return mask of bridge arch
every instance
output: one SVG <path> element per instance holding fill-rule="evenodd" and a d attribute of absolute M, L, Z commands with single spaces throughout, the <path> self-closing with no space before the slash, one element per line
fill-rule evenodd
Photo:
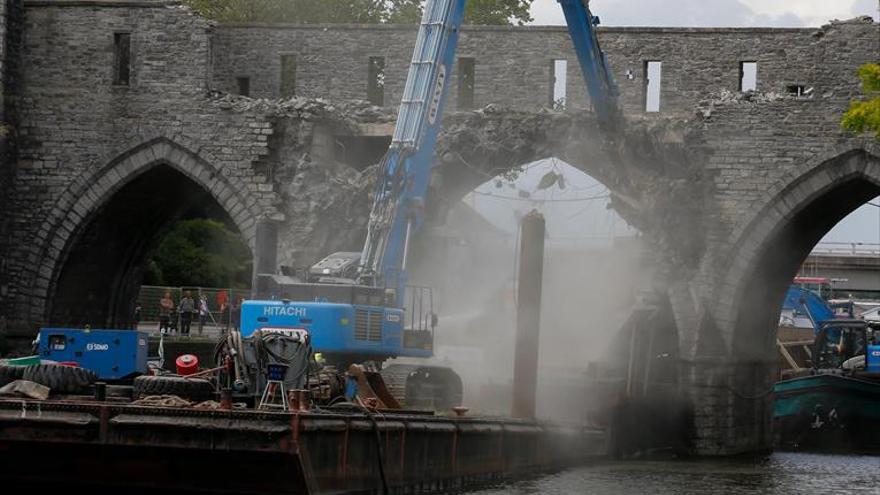
<path fill-rule="evenodd" d="M 34 304 L 31 308 L 31 320 L 53 324 L 107 326 L 123 326 L 127 324 L 148 255 L 162 237 L 162 233 L 176 220 L 194 214 L 217 218 L 234 227 L 253 252 L 255 244 L 256 223 L 263 212 L 243 181 L 169 138 L 160 137 L 141 144 L 111 159 L 104 165 L 77 178 L 60 197 L 34 242 L 39 249 L 36 259 L 37 272 L 31 287 Z"/>
<path fill-rule="evenodd" d="M 611 189 L 617 185 L 619 171 L 612 158 L 613 152 L 594 115 L 586 112 L 546 112 L 534 113 L 491 107 L 479 111 L 454 113 L 447 117 L 436 154 L 438 158 L 432 181 L 432 207 L 428 209 L 431 214 L 442 214 L 489 178 L 514 173 L 526 165 L 543 160 L 558 159 L 570 165 Z"/>
<path fill-rule="evenodd" d="M 772 360 L 775 355 L 774 337 L 783 296 L 785 290 L 812 249 L 832 227 L 857 208 L 880 194 L 880 150 L 875 144 L 862 147 L 839 150 L 832 154 L 820 157 L 816 164 L 792 173 L 776 187 L 770 199 L 744 227 L 732 248 L 731 260 L 719 292 L 719 322 L 727 322 L 722 328 L 731 354 L 738 359 Z"/>

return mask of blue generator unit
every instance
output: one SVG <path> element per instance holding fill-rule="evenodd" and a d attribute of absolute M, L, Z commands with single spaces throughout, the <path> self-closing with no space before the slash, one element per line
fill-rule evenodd
<path fill-rule="evenodd" d="M 38 352 L 41 359 L 76 363 L 81 367 L 95 372 L 101 380 L 120 380 L 147 373 L 148 333 L 132 330 L 110 330 L 59 328 L 42 328 L 39 334 Z"/>
<path fill-rule="evenodd" d="M 880 371 L 880 345 L 869 345 L 867 349 L 866 362 L 866 371 L 875 373 Z"/>

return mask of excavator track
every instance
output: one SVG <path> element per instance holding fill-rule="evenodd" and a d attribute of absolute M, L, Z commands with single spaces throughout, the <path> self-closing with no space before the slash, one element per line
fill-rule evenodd
<path fill-rule="evenodd" d="M 403 408 L 438 411 L 447 411 L 462 404 L 463 388 L 460 377 L 450 368 L 435 366 L 393 364 L 380 371 L 388 391 L 400 404 Z"/>
<path fill-rule="evenodd" d="M 380 373 L 385 383 L 386 388 L 389 392 L 398 402 L 403 408 L 407 408 L 406 397 L 406 385 L 407 379 L 412 372 L 417 370 L 421 366 L 415 365 L 393 364 L 382 369 Z"/>

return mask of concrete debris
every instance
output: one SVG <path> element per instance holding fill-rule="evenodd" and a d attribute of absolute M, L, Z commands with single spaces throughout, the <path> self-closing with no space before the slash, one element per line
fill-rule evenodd
<path fill-rule="evenodd" d="M 355 100 L 332 103 L 322 98 L 293 97 L 284 99 L 253 98 L 214 91 L 209 95 L 213 103 L 220 108 L 239 113 L 253 113 L 276 117 L 289 117 L 308 121 L 325 120 L 349 120 L 357 122 L 384 123 L 395 122 L 397 113 L 392 109 L 375 106 L 364 100 Z"/>
<path fill-rule="evenodd" d="M 0 396 L 16 396 L 29 398 L 37 400 L 44 400 L 48 398 L 50 393 L 50 388 L 34 382 L 25 380 L 16 380 L 0 388 Z"/>
<path fill-rule="evenodd" d="M 741 92 L 726 90 L 711 94 L 706 98 L 700 101 L 697 106 L 697 115 L 705 119 L 710 118 L 716 107 L 734 104 L 761 104 L 785 100 L 809 99 L 813 97 L 812 88 L 806 88 L 804 93 L 800 95 L 776 92 L 754 91 Z"/>

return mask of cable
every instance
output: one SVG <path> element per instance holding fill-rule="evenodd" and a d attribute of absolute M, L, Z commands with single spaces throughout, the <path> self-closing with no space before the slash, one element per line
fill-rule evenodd
<path fill-rule="evenodd" d="M 610 194 L 605 194 L 587 197 L 577 198 L 555 199 L 544 199 L 524 198 L 500 195 L 474 190 L 472 194 L 506 200 L 536 203 L 557 203 L 578 202 L 591 201 L 599 199 L 606 199 L 610 198 Z"/>

